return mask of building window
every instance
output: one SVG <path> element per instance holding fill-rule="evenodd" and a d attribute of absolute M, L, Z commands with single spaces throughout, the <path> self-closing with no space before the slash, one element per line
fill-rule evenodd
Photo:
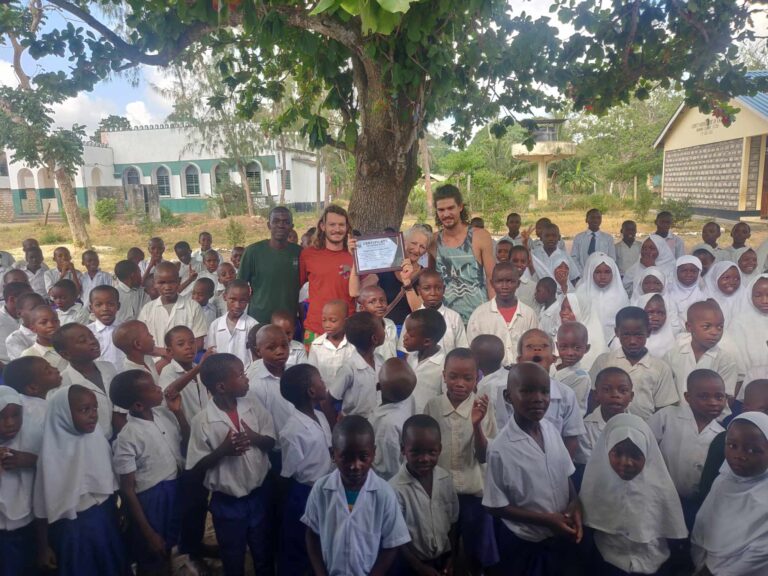
<path fill-rule="evenodd" d="M 0 177 L 8 177 L 9 175 L 8 165 L 6 155 L 5 153 L 0 151 Z"/>
<path fill-rule="evenodd" d="M 214 173 L 214 177 L 215 185 L 221 185 L 229 180 L 229 176 L 228 169 L 224 165 L 220 163 L 215 168 Z"/>
<path fill-rule="evenodd" d="M 251 194 L 262 194 L 261 169 L 260 165 L 255 162 L 247 164 L 246 171 L 246 175 L 250 189 Z"/>
<path fill-rule="evenodd" d="M 198 169 L 194 166 L 191 165 L 186 167 L 184 171 L 186 190 L 186 194 L 189 196 L 200 196 L 200 182 Z"/>
<path fill-rule="evenodd" d="M 140 185 L 141 181 L 140 175 L 137 169 L 133 168 L 129 168 L 124 172 L 125 183 L 128 185 Z"/>
<path fill-rule="evenodd" d="M 171 196 L 170 175 L 168 169 L 164 167 L 157 168 L 156 177 L 156 182 L 158 190 L 158 194 L 161 196 Z"/>
<path fill-rule="evenodd" d="M 285 177 L 285 189 L 289 191 L 292 187 L 291 180 L 291 170 L 286 170 L 284 171 Z"/>

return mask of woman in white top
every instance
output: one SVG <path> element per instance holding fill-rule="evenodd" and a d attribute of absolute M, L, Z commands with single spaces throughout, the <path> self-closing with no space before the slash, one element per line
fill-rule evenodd
<path fill-rule="evenodd" d="M 715 263 L 705 278 L 705 293 L 707 298 L 712 298 L 719 304 L 724 316 L 726 330 L 740 310 L 743 290 L 741 276 L 738 266 L 734 262 L 723 260 Z"/>
<path fill-rule="evenodd" d="M 596 252 L 589 256 L 585 264 L 585 269 L 577 287 L 576 292 L 582 310 L 593 311 L 599 318 L 602 326 L 604 343 L 606 344 L 614 337 L 615 319 L 616 313 L 630 303 L 623 287 L 619 271 L 614 259 L 602 252 Z M 596 340 L 597 336 L 590 333 L 590 342 Z"/>
<path fill-rule="evenodd" d="M 651 430 L 640 417 L 629 414 L 619 414 L 609 420 L 593 451 L 585 469 L 580 496 L 584 512 L 584 524 L 593 529 L 596 548 L 590 573 L 598 575 L 609 573 L 656 574 L 670 555 L 667 539 L 681 539 L 687 536 L 680 500 Z"/>
<path fill-rule="evenodd" d="M 692 556 L 700 575 L 729 576 L 763 576 L 768 574 L 768 415 L 761 412 L 746 412 L 735 418 L 730 424 L 726 434 L 725 461 L 710 491 L 697 515 L 692 534 Z"/>
<path fill-rule="evenodd" d="M 668 277 L 672 275 L 674 271 L 675 257 L 664 239 L 655 234 L 651 234 L 641 245 L 641 249 L 640 260 L 628 269 L 623 278 L 623 283 L 626 290 L 630 291 L 634 284 L 636 278 L 642 274 L 645 269 L 654 266 L 661 270 L 664 275 Z"/>

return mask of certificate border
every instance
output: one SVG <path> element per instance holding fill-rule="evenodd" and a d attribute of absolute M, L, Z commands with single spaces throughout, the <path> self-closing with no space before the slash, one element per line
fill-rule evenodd
<path fill-rule="evenodd" d="M 385 233 L 365 235 L 355 238 L 356 241 L 385 238 L 395 238 L 404 258 L 405 256 L 403 232 L 396 232 L 394 233 Z M 358 251 L 355 249 L 355 264 L 358 274 L 363 275 L 402 270 L 402 266 L 400 265 L 395 267 L 375 269 L 361 271 L 358 259 Z"/>

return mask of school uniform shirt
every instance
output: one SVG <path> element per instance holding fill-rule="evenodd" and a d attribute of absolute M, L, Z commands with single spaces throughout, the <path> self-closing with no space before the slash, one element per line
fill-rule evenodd
<path fill-rule="evenodd" d="M 0 475 L 0 530 L 5 531 L 15 530 L 29 524 L 34 519 L 33 512 L 33 490 L 35 474 L 35 470 L 31 468 L 20 468 L 15 470 L 1 470 Z M 23 397 L 10 387 L 2 386 L 0 390 L 0 411 L 4 410 L 8 405 L 13 404 L 21 407 L 23 411 L 22 424 L 20 429 L 12 439 L 0 442 L 0 450 L 10 449 L 37 455 L 40 451 L 42 431 L 34 429 L 41 426 L 40 422 L 26 420 L 26 409 Z"/>
<path fill-rule="evenodd" d="M 34 272 L 28 269 L 26 263 L 20 263 L 17 268 L 25 272 L 27 276 L 29 284 L 33 291 L 47 299 L 48 295 L 45 282 L 45 273 L 48 269 L 47 265 L 42 264 L 40 268 Z"/>
<path fill-rule="evenodd" d="M 333 470 L 333 464 L 330 453 L 332 442 L 332 433 L 328 422 L 324 414 L 318 410 L 314 410 L 314 419 L 295 409 L 281 431 L 279 440 L 282 458 L 282 465 L 281 476 L 285 478 L 292 478 L 297 482 L 307 485 L 313 484 Z"/>
<path fill-rule="evenodd" d="M 530 270 L 526 269 L 524 273 L 520 276 L 519 285 L 515 293 L 517 299 L 535 310 L 538 305 L 535 300 L 535 291 L 539 278 L 537 274 L 531 274 Z"/>
<path fill-rule="evenodd" d="M 585 429 L 582 415 L 576 395 L 569 387 L 550 377 L 550 402 L 544 417 L 559 431 L 562 437 L 578 437 L 585 433 Z M 489 400 L 494 404 L 494 412 L 497 424 L 497 429 L 501 430 L 512 419 L 513 411 L 512 405 L 505 400 L 503 394 L 505 388 L 497 387 L 495 396 Z"/>
<path fill-rule="evenodd" d="M 261 486 L 270 468 L 270 464 L 267 454 L 254 446 L 239 456 L 225 457 L 215 466 L 205 471 L 204 486 L 209 490 L 240 498 L 249 494 L 256 488 Z M 220 446 L 230 432 L 242 432 L 242 424 L 236 428 L 229 416 L 212 401 L 191 421 L 191 433 L 187 455 L 186 469 L 191 470 L 206 456 Z M 244 423 L 252 430 L 260 435 L 275 438 L 274 426 L 270 415 L 257 403 L 247 398 L 238 398 L 236 406 L 239 421 Z"/>
<path fill-rule="evenodd" d="M 207 278 L 214 282 L 214 297 L 222 292 L 223 288 L 218 280 L 218 274 L 215 272 L 210 272 L 206 269 L 202 268 L 198 274 L 197 280 Z"/>
<path fill-rule="evenodd" d="M 70 365 L 66 360 L 65 360 L 55 351 L 53 347 L 43 346 L 35 341 L 32 345 L 21 353 L 20 357 L 35 356 L 43 358 L 52 366 L 56 368 L 61 372 Z"/>
<path fill-rule="evenodd" d="M 323 560 L 328 576 L 364 576 L 369 574 L 375 563 L 381 549 L 392 549 L 408 543 L 411 539 L 400 509 L 394 490 L 371 470 L 353 506 L 348 505 L 344 487 L 338 469 L 317 481 L 310 492 L 302 522 L 320 538 Z"/>
<path fill-rule="evenodd" d="M 688 405 L 683 395 L 687 388 L 687 379 L 691 372 L 697 369 L 709 369 L 715 371 L 724 379 L 726 394 L 733 397 L 736 392 L 737 379 L 739 372 L 738 363 L 735 356 L 717 345 L 704 352 L 697 362 L 689 337 L 683 339 L 663 357 L 672 370 L 681 405 Z M 744 330 L 749 330 L 749 326 L 744 326 Z"/>
<path fill-rule="evenodd" d="M 587 404 L 590 388 L 591 390 L 591 379 L 588 371 L 583 369 L 578 362 L 575 365 L 558 369 L 555 374 L 557 380 L 570 388 L 576 396 L 582 416 L 587 413 Z"/>
<path fill-rule="evenodd" d="M 407 357 L 407 362 L 414 372 L 417 378 L 417 382 L 412 395 L 414 401 L 416 413 L 421 413 L 428 401 L 434 397 L 445 393 L 445 387 L 443 379 L 443 371 L 446 355 L 441 349 L 434 354 L 420 361 L 418 352 L 410 352 Z"/>
<path fill-rule="evenodd" d="M 211 298 L 206 304 L 200 306 L 203 316 L 206 328 L 206 331 L 214 323 L 217 318 L 221 316 L 218 306 L 214 303 L 214 298 Z"/>
<path fill-rule="evenodd" d="M 589 256 L 589 248 L 593 235 L 595 239 L 595 245 L 592 253 L 603 252 L 615 260 L 616 254 L 613 236 L 600 230 L 594 232 L 588 229 L 579 233 L 574 237 L 571 250 L 571 256 L 580 269 L 584 269 L 587 260 Z"/>
<path fill-rule="evenodd" d="M 9 363 L 11 359 L 9 356 L 7 348 L 6 341 L 9 336 L 20 328 L 20 321 L 12 316 L 4 305 L 0 309 L 0 361 L 4 364 Z"/>
<path fill-rule="evenodd" d="M 666 539 L 684 539 L 687 534 L 680 501 L 650 429 L 638 416 L 621 414 L 612 418 L 594 447 L 594 452 L 586 467 L 580 496 L 582 503 L 585 525 L 594 529 L 595 544 L 604 561 L 626 573 L 655 574 L 670 555 Z M 609 464 L 609 453 L 617 444 L 628 439 L 637 447 L 645 458 L 645 466 L 636 477 L 628 481 L 621 479 Z"/>
<path fill-rule="evenodd" d="M 308 363 L 308 359 L 306 349 L 302 343 L 294 340 L 290 340 L 289 345 L 289 354 L 288 359 L 286 362 L 286 368 L 288 368 L 299 364 Z"/>
<path fill-rule="evenodd" d="M 88 309 L 86 309 L 84 305 L 76 302 L 68 310 L 56 309 L 56 312 L 61 326 L 70 323 L 74 323 L 86 325 L 90 322 L 90 313 Z"/>
<path fill-rule="evenodd" d="M 401 452 L 401 436 L 404 423 L 410 417 L 415 414 L 415 402 L 412 395 L 404 400 L 397 402 L 382 404 L 376 407 L 369 419 L 374 430 L 376 451 L 373 464 L 373 468 L 380 477 L 386 480 L 393 478 L 397 474 L 403 460 Z"/>
<path fill-rule="evenodd" d="M 533 309 L 534 311 L 538 311 L 538 328 L 548 334 L 553 340 L 556 340 L 557 332 L 561 324 L 560 311 L 562 303 L 562 297 L 558 297 L 549 307 L 545 308 L 538 304 Z"/>
<path fill-rule="evenodd" d="M 681 256 L 685 255 L 685 247 L 683 239 L 679 236 L 671 232 L 669 232 L 666 237 L 658 236 L 665 242 L 676 259 L 681 257 Z"/>
<path fill-rule="evenodd" d="M 451 551 L 449 533 L 453 525 L 459 520 L 459 500 L 449 472 L 437 465 L 433 470 L 431 497 L 424 489 L 419 480 L 409 472 L 404 462 L 398 472 L 389 482 L 396 494 L 398 502 L 411 538 L 411 545 L 417 557 L 423 561 L 433 560 Z"/>
<path fill-rule="evenodd" d="M 702 472 L 711 442 L 724 428 L 713 419 L 700 433 L 695 418 L 689 406 L 668 406 L 652 415 L 648 420 L 648 425 L 652 431 L 659 445 L 670 475 L 680 496 L 684 498 L 691 498 L 697 496 Z"/>
<path fill-rule="evenodd" d="M 569 280 L 574 281 L 578 279 L 581 275 L 581 271 L 578 265 L 567 253 L 564 247 L 559 247 L 552 252 L 552 254 L 547 254 L 542 246 L 532 249 L 531 254 L 534 259 L 534 264 L 535 270 L 539 278 L 548 277 L 554 278 L 554 270 L 561 262 L 565 262 L 568 266 L 569 270 Z"/>
<path fill-rule="evenodd" d="M 89 304 L 90 300 L 90 292 L 95 288 L 101 286 L 113 286 L 113 279 L 111 275 L 104 271 L 98 270 L 92 279 L 88 272 L 83 272 L 80 277 L 81 285 L 81 299 L 84 304 Z"/>
<path fill-rule="evenodd" d="M 655 411 L 665 406 L 676 404 L 680 399 L 671 369 L 667 363 L 646 353 L 636 364 L 632 365 L 627 359 L 622 348 L 602 354 L 595 361 L 590 371 L 593 390 L 596 376 L 602 369 L 615 366 L 623 369 L 629 374 L 633 384 L 634 397 L 629 406 L 629 413 L 637 415 L 646 420 Z"/>
<path fill-rule="evenodd" d="M 437 309 L 443 317 L 446 323 L 446 331 L 443 337 L 438 344 L 446 354 L 458 347 L 468 348 L 469 345 L 463 321 L 459 313 L 443 305 Z M 405 352 L 403 343 L 406 332 L 404 322 L 398 342 L 398 350 Z M 418 309 L 425 309 L 424 304 Z M 407 320 L 410 315 L 405 318 Z"/>
<path fill-rule="evenodd" d="M 334 346 L 328 339 L 324 333 L 314 339 L 310 346 L 308 363 L 316 367 L 319 371 L 323 379 L 326 384 L 333 382 L 342 366 L 348 363 L 354 350 L 353 346 L 349 344 L 345 337 L 341 340 L 338 347 Z"/>
<path fill-rule="evenodd" d="M 538 328 L 538 316 L 534 310 L 518 300 L 515 314 L 511 321 L 507 323 L 499 310 L 497 302 L 495 298 L 478 306 L 470 317 L 467 326 L 467 338 L 470 343 L 477 336 L 483 334 L 490 334 L 498 336 L 504 344 L 505 350 L 504 364 L 509 365 L 515 363 L 518 355 L 517 346 L 520 337 L 529 329 Z"/>
<path fill-rule="evenodd" d="M 138 319 L 139 313 L 146 304 L 151 301 L 143 288 L 130 288 L 118 279 L 115 283 L 115 288 L 118 290 L 120 306 L 116 315 L 115 323 L 119 325 L 129 320 L 134 320 Z M 158 345 L 162 345 L 161 341 Z"/>
<path fill-rule="evenodd" d="M 388 318 L 384 318 L 385 335 L 385 339 L 383 343 L 375 349 L 374 353 L 378 359 L 382 364 L 387 360 L 397 356 L 397 342 L 398 344 L 397 329 L 395 323 Z"/>
<path fill-rule="evenodd" d="M 161 298 L 148 302 L 141 310 L 138 319 L 146 324 L 147 328 L 154 338 L 157 345 L 163 346 L 165 334 L 173 328 L 180 325 L 186 326 L 192 331 L 195 338 L 205 337 L 207 332 L 207 326 L 199 305 L 195 301 L 179 296 L 176 302 L 171 305 L 169 311 L 162 303 Z"/>
<path fill-rule="evenodd" d="M 501 238 L 498 242 L 505 241 L 511 242 L 513 246 L 523 246 L 524 242 L 521 234 L 518 234 L 514 239 L 508 234 Z"/>
<path fill-rule="evenodd" d="M 126 357 L 122 351 L 114 345 L 113 339 L 113 335 L 118 326 L 116 321 L 111 325 L 106 325 L 97 319 L 87 325 L 89 329 L 94 335 L 99 342 L 101 353 L 98 359 L 113 364 L 118 373 L 123 372 L 123 367 Z"/>
<path fill-rule="evenodd" d="M 625 274 L 630 267 L 639 261 L 642 243 L 636 240 L 629 246 L 622 240 L 614 244 L 614 246 L 616 257 L 615 256 L 616 263 L 622 276 Z"/>
<path fill-rule="evenodd" d="M 253 401 L 258 402 L 271 415 L 274 424 L 275 438 L 279 439 L 281 430 L 296 410 L 293 405 L 280 394 L 280 378 L 272 374 L 266 367 L 263 360 L 259 359 L 252 363 L 248 368 L 246 372 L 249 382 L 249 391 L 247 397 Z"/>
<path fill-rule="evenodd" d="M 344 415 L 358 414 L 368 419 L 378 403 L 378 397 L 377 388 L 379 371 L 382 364 L 374 359 L 375 367 L 371 367 L 354 348 L 348 362 L 340 368 L 335 378 L 328 384 L 328 391 L 334 399 L 342 401 L 342 411 Z"/>
<path fill-rule="evenodd" d="M 46 294 L 48 293 L 55 283 L 62 279 L 68 279 L 74 281 L 75 276 L 80 281 L 82 277 L 82 273 L 79 271 L 74 271 L 68 270 L 63 274 L 55 267 L 44 272 L 44 281 Z"/>
<path fill-rule="evenodd" d="M 177 478 L 179 469 L 183 469 L 184 461 L 181 451 L 182 436 L 180 426 L 174 415 L 166 407 L 157 407 L 152 409 L 153 420 L 147 420 L 128 415 L 127 422 L 118 435 L 113 445 L 113 464 L 116 475 L 135 474 L 136 492 L 140 493 L 152 488 L 161 482 Z"/>
<path fill-rule="evenodd" d="M 16 261 L 14 257 L 8 252 L 4 251 L 0 251 L 0 268 L 7 270 L 14 268 Z"/>
<path fill-rule="evenodd" d="M 585 433 L 579 436 L 578 440 L 579 444 L 578 448 L 574 457 L 574 463 L 579 464 L 586 465 L 596 444 L 598 439 L 605 428 L 607 423 L 604 419 L 600 406 L 597 406 L 592 412 L 584 417 Z"/>
<path fill-rule="evenodd" d="M 244 313 L 240 318 L 238 318 L 232 331 L 230 331 L 227 314 L 216 319 L 210 326 L 207 333 L 206 346 L 208 347 L 215 346 L 218 353 L 230 353 L 236 356 L 242 361 L 244 366 L 248 366 L 251 362 L 251 354 L 247 347 L 247 340 L 248 334 L 252 328 L 259 324 L 256 320 Z"/>
<path fill-rule="evenodd" d="M 150 259 L 145 259 L 139 262 L 138 264 L 141 275 L 143 277 L 150 263 Z M 156 272 L 158 264 L 164 262 L 169 262 L 161 257 L 161 261 L 153 266 L 151 273 L 152 275 Z"/>
<path fill-rule="evenodd" d="M 182 389 L 181 394 L 182 410 L 188 420 L 189 421 L 204 409 L 207 405 L 210 399 L 209 393 L 205 386 L 200 382 L 199 377 L 195 377 Z M 167 389 L 170 384 L 184 376 L 188 372 L 175 360 L 173 360 L 163 368 L 156 382 L 163 390 Z"/>
<path fill-rule="evenodd" d="M 156 369 L 155 363 L 153 358 L 149 356 L 144 356 L 144 364 L 136 363 L 126 357 L 123 366 L 122 373 L 131 370 L 140 370 L 151 375 L 153 380 L 157 384 L 159 384 L 159 375 Z"/>
<path fill-rule="evenodd" d="M 544 450 L 516 424 L 515 418 L 511 418 L 508 424 L 489 445 L 487 453 L 487 468 L 482 505 L 491 508 L 513 506 L 533 511 L 547 513 L 564 512 L 570 501 L 569 477 L 576 471 L 557 429 L 545 419 L 539 422 L 544 445 Z M 521 539 L 531 542 L 539 542 L 554 536 L 550 528 L 503 519 L 504 525 Z"/>
<path fill-rule="evenodd" d="M 480 497 L 483 493 L 484 466 L 478 461 L 474 451 L 474 432 L 471 419 L 471 411 L 476 396 L 473 392 L 467 399 L 455 408 L 445 394 L 429 400 L 423 412 L 433 418 L 440 424 L 442 443 L 442 450 L 437 463 L 450 472 L 456 489 L 458 493 Z M 489 440 L 496 436 L 497 430 L 492 407 L 489 403 L 488 411 L 481 424 L 485 436 Z"/>
<path fill-rule="evenodd" d="M 9 359 L 12 360 L 21 357 L 23 352 L 34 344 L 36 340 L 36 334 L 24 325 L 20 324 L 17 330 L 11 333 L 5 340 L 5 346 Z"/>
<path fill-rule="evenodd" d="M 196 278 L 188 284 L 180 294 L 183 296 L 189 296 L 193 289 L 195 283 L 203 269 L 202 263 L 193 259 L 189 264 L 178 262 L 179 268 L 180 284 L 184 284 L 190 276 L 190 265 L 192 270 L 198 274 Z"/>
<path fill-rule="evenodd" d="M 494 396 L 498 388 L 506 389 L 507 385 L 509 370 L 502 366 L 497 370 L 487 375 L 484 375 L 479 381 L 477 385 L 477 395 L 480 396 L 485 395 L 489 397 L 489 402 Z"/>
<path fill-rule="evenodd" d="M 92 391 L 95 395 L 97 400 L 98 418 L 98 424 L 107 439 L 111 439 L 113 434 L 112 421 L 113 411 L 124 414 L 128 411 L 112 404 L 109 393 L 111 382 L 117 373 L 114 367 L 109 363 L 96 360 L 94 364 L 100 373 L 104 387 L 103 390 L 70 365 L 62 370 L 62 387 L 80 385 Z"/>

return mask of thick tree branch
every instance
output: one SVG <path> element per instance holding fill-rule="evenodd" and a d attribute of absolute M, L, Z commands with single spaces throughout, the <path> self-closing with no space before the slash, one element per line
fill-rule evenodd
<path fill-rule="evenodd" d="M 672 4 L 677 8 L 682 19 L 694 28 L 698 30 L 706 42 L 709 42 L 709 34 L 704 25 L 695 19 L 684 5 L 678 0 L 672 0 Z"/>
<path fill-rule="evenodd" d="M 623 54 L 623 67 L 626 73 L 629 69 L 629 58 L 636 35 L 638 26 L 640 5 L 640 0 L 634 0 L 632 10 L 630 26 Z"/>
<path fill-rule="evenodd" d="M 22 57 L 25 49 L 19 42 L 15 34 L 9 32 L 7 35 L 11 43 L 13 50 L 13 70 L 19 81 L 21 87 L 26 91 L 31 91 L 32 89 L 30 77 L 26 73 L 23 68 L 22 61 Z"/>
<path fill-rule="evenodd" d="M 330 146 L 339 150 L 346 152 L 353 153 L 354 151 L 349 149 L 345 143 L 330 136 L 326 136 L 326 145 Z"/>

